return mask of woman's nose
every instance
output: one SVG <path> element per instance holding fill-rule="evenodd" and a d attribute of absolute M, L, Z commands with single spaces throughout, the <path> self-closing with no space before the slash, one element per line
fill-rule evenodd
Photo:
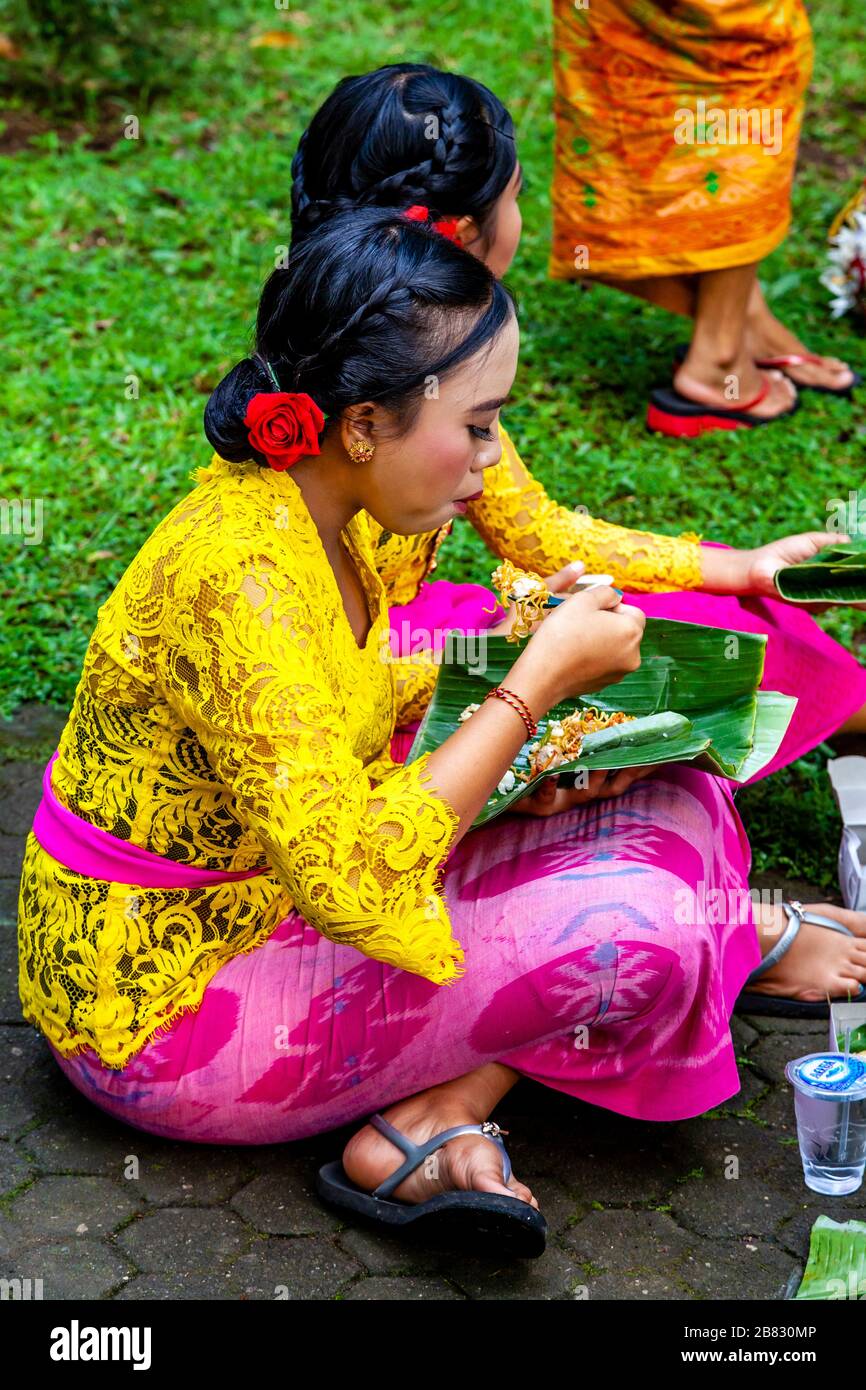
<path fill-rule="evenodd" d="M 491 445 L 489 450 L 486 448 L 481 457 L 481 465 L 484 470 L 497 465 L 501 460 L 503 452 L 501 442 L 497 435 L 496 445 Z"/>

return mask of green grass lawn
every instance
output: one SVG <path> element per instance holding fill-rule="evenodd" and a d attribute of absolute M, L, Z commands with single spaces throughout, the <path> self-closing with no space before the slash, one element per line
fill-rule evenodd
<path fill-rule="evenodd" d="M 16 154 L 2 156 L 3 255 L 0 276 L 5 364 L 0 383 L 4 431 L 0 496 L 43 499 L 44 539 L 39 546 L 0 536 L 3 565 L 0 688 L 5 714 L 25 699 L 68 704 L 97 610 L 154 524 L 189 487 L 189 473 L 210 457 L 200 422 L 207 395 L 227 368 L 247 351 L 259 286 L 287 240 L 291 158 L 304 123 L 340 76 L 404 58 L 469 72 L 495 89 L 513 111 L 526 178 L 524 240 L 509 279 L 521 303 L 522 358 L 507 424 L 528 463 L 565 504 L 581 503 L 610 520 L 748 545 L 825 523 L 827 501 L 863 484 L 866 407 L 807 393 L 799 414 L 785 425 L 680 444 L 646 434 L 643 419 L 648 389 L 665 381 L 681 322 L 621 295 L 547 280 L 552 132 L 548 0 L 531 0 L 497 11 L 481 0 L 339 4 L 321 0 L 306 14 L 247 0 L 217 1 L 207 12 L 207 26 L 184 37 L 198 55 L 190 74 L 146 110 L 125 98 L 113 116 L 93 114 L 99 147 L 48 128 Z M 812 8 L 818 51 L 794 203 L 794 232 L 765 265 L 764 288 L 775 309 L 817 350 L 837 352 L 866 372 L 866 355 L 851 323 L 831 321 L 819 281 L 827 224 L 866 170 L 857 163 L 864 145 L 863 58 L 857 0 Z M 820 755 L 741 797 L 759 863 L 789 864 L 830 884 L 838 830 Z M 469 525 L 460 524 L 440 554 L 439 578 L 487 580 L 491 561 Z M 281 28 L 298 36 L 289 49 L 250 47 L 252 35 Z M 836 636 L 859 644 L 866 630 L 844 611 L 827 623 Z M 123 139 L 124 115 L 139 117 L 140 139 Z M 22 119 L 13 99 L 6 131 Z"/>

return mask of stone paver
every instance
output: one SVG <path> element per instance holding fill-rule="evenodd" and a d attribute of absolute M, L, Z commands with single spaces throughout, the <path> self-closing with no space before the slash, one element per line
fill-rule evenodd
<path fill-rule="evenodd" d="M 806 1260 L 810 1228 L 819 1214 L 866 1220 L 866 1190 L 840 1202 L 823 1201 L 804 1187 L 795 1136 L 792 1099 L 782 1073 L 789 1057 L 825 1046 L 827 1022 L 736 1017 L 732 1025 L 742 1084 L 740 1092 L 708 1115 L 670 1125 L 642 1123 L 587 1105 L 528 1081 L 520 1081 L 497 1110 L 516 1172 L 534 1191 L 549 1224 L 548 1247 L 542 1259 L 517 1262 L 437 1248 L 346 1221 L 318 1201 L 313 1187 L 317 1166 L 338 1154 L 352 1127 L 292 1144 L 263 1147 L 186 1145 L 165 1141 L 113 1121 L 90 1105 L 62 1076 L 39 1033 L 21 1020 L 17 991 L 16 905 L 20 857 L 39 794 L 42 770 L 66 715 L 31 704 L 0 726 L 0 1278 L 43 1278 L 46 1299 L 189 1300 L 709 1300 L 776 1299 Z M 807 886 L 773 881 L 769 885 L 811 897 Z"/>
<path fill-rule="evenodd" d="M 275 1235 L 308 1235 L 337 1231 L 342 1224 L 336 1213 L 315 1200 L 314 1187 L 315 1171 L 298 1172 L 288 1156 L 284 1173 L 270 1173 L 259 1176 L 237 1193 L 232 1201 L 233 1208 L 258 1231 Z"/>
<path fill-rule="evenodd" d="M 399 1279 L 392 1279 L 377 1277 L 366 1278 L 353 1285 L 345 1295 L 345 1299 L 374 1301 L 379 1300 L 453 1300 L 465 1297 L 442 1280 L 424 1279 L 420 1277 L 410 1276 Z"/>

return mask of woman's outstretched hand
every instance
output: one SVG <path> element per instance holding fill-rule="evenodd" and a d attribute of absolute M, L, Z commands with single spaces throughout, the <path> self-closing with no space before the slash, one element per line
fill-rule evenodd
<path fill-rule="evenodd" d="M 702 588 L 711 592 L 781 598 L 774 582 L 774 576 L 779 569 L 811 559 L 826 548 L 846 544 L 850 538 L 845 534 L 813 531 L 788 536 L 752 550 L 729 549 L 725 547 L 703 547 L 701 560 L 703 576 Z"/>
<path fill-rule="evenodd" d="M 850 539 L 847 535 L 839 533 L 807 532 L 783 538 L 750 552 L 752 559 L 749 575 L 752 592 L 764 595 L 779 597 L 774 581 L 774 575 L 779 569 L 808 560 L 819 554 L 822 549 L 845 544 Z"/>

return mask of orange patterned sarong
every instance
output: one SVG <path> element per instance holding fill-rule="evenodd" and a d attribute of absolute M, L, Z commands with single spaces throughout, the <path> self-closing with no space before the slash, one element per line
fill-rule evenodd
<path fill-rule="evenodd" d="M 784 240 L 790 220 L 790 196 L 805 94 L 813 63 L 811 31 L 802 0 L 583 0 L 553 0 L 556 140 L 553 197 L 554 220 L 550 275 L 560 279 L 606 276 L 629 278 L 710 270 L 757 262 Z"/>

